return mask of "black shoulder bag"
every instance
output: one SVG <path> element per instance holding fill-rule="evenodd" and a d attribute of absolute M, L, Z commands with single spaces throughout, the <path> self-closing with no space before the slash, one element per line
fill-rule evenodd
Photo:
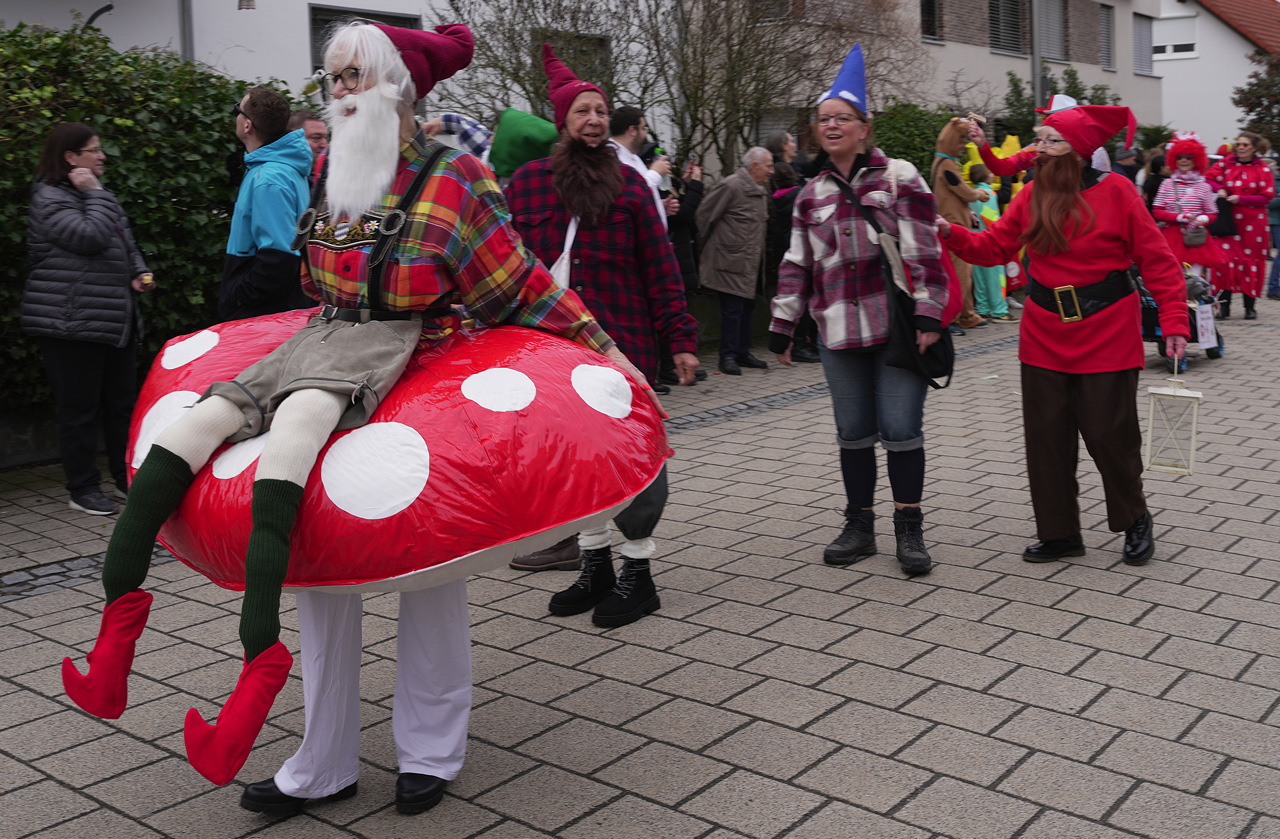
<path fill-rule="evenodd" d="M 954 368 L 955 353 L 952 338 L 946 327 L 942 328 L 938 339 L 921 354 L 916 340 L 915 299 L 903 289 L 909 286 L 909 278 L 899 250 L 897 237 L 884 231 L 875 218 L 870 208 L 861 204 L 849 185 L 837 177 L 836 181 L 847 199 L 855 205 L 878 235 L 881 267 L 886 283 L 886 297 L 889 316 L 889 339 L 885 349 L 885 364 L 907 370 L 922 376 L 931 388 L 940 389 L 949 386 Z M 937 380 L 944 377 L 945 381 L 940 384 Z"/>

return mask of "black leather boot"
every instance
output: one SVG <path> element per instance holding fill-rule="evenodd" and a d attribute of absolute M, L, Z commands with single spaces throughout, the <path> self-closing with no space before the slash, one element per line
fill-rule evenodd
<path fill-rule="evenodd" d="M 623 626 L 634 622 L 660 608 L 660 602 L 651 575 L 648 559 L 625 558 L 622 571 L 613 589 L 605 599 L 597 605 L 593 614 L 593 623 L 597 626 L 609 628 Z"/>
<path fill-rule="evenodd" d="M 1149 561 L 1153 555 L 1155 546 L 1153 528 L 1153 520 L 1150 512 L 1144 512 L 1125 532 L 1123 555 L 1123 562 L 1128 565 L 1142 565 Z"/>
<path fill-rule="evenodd" d="M 877 550 L 874 531 L 874 511 L 860 509 L 852 512 L 846 510 L 846 522 L 842 532 L 824 551 L 823 560 L 827 565 L 846 566 L 857 562 L 861 559 L 875 554 Z"/>
<path fill-rule="evenodd" d="M 554 595 L 551 599 L 549 606 L 550 613 L 559 616 L 570 616 L 582 613 L 592 609 L 609 595 L 616 582 L 612 561 L 611 548 L 607 546 L 598 549 L 582 550 L 581 557 L 583 565 L 579 577 L 569 588 Z"/>
<path fill-rule="evenodd" d="M 922 530 L 923 514 L 919 507 L 907 507 L 902 509 L 896 509 L 894 513 L 894 526 L 897 545 L 897 558 L 904 572 L 909 578 L 929 573 L 933 565 L 924 543 Z"/>
<path fill-rule="evenodd" d="M 1023 557 L 1024 561 L 1036 563 L 1054 561 L 1068 556 L 1073 557 L 1085 556 L 1086 550 L 1081 535 L 1077 533 L 1071 536 L 1059 539 L 1043 540 L 1029 546 L 1024 552 Z"/>

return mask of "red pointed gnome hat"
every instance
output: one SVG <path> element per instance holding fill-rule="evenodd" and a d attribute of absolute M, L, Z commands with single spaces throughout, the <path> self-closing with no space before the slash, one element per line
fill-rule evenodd
<path fill-rule="evenodd" d="M 379 24 L 374 24 L 389 37 L 409 71 L 415 90 L 415 102 L 428 94 L 438 82 L 448 78 L 469 65 L 474 55 L 474 39 L 470 29 L 462 24 L 447 24 L 436 26 L 434 31 L 415 30 Z"/>
<path fill-rule="evenodd" d="M 593 91 L 599 93 L 608 107 L 608 98 L 598 86 L 581 80 L 559 59 L 555 56 L 550 44 L 544 43 L 542 49 L 543 68 L 548 78 L 548 94 L 554 110 L 554 123 L 557 129 L 563 127 L 570 107 L 577 96 L 584 92 Z"/>
<path fill-rule="evenodd" d="M 1053 128 L 1065 138 L 1077 154 L 1087 159 L 1118 131 L 1127 127 L 1125 147 L 1132 146 L 1137 126 L 1136 119 L 1131 110 L 1123 106 L 1077 105 L 1076 107 L 1050 114 L 1044 118 L 1044 125 Z"/>

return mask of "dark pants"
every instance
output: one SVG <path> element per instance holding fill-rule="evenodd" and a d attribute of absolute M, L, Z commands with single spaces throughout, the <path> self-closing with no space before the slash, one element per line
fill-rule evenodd
<path fill-rule="evenodd" d="M 667 472 L 665 464 L 659 474 L 651 484 L 638 494 L 630 505 L 615 517 L 614 522 L 627 540 L 637 540 L 649 538 L 659 522 L 668 497 L 668 487 Z"/>
<path fill-rule="evenodd" d="M 754 297 L 746 298 L 720 291 L 718 292 L 721 316 L 721 334 L 720 357 L 737 359 L 747 354 L 751 349 L 752 317 L 755 301 Z"/>
<path fill-rule="evenodd" d="M 135 343 L 119 348 L 95 342 L 41 338 L 37 341 L 56 404 L 60 450 L 68 491 L 73 495 L 99 487 L 100 476 L 96 463 L 99 441 L 99 422 L 111 473 L 118 487 L 126 487 L 125 456 L 131 413 L 136 397 Z"/>
<path fill-rule="evenodd" d="M 1064 539 L 1080 532 L 1077 477 L 1078 443 L 1081 437 L 1100 474 L 1105 496 L 1109 530 L 1119 532 L 1131 526 L 1147 510 L 1142 485 L 1141 435 L 1136 405 L 1138 369 L 1086 374 L 1063 373 L 1023 364 L 1021 370 L 1023 415 L 1028 475 L 1038 540 Z"/>

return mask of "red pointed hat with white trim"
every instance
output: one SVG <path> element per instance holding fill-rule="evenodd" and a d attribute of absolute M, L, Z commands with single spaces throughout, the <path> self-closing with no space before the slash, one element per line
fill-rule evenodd
<path fill-rule="evenodd" d="M 1044 125 L 1054 129 L 1066 139 L 1076 153 L 1087 159 L 1119 131 L 1127 127 L 1125 147 L 1131 146 L 1137 129 L 1136 117 L 1127 106 L 1078 105 L 1072 108 L 1047 115 L 1044 120 Z"/>

